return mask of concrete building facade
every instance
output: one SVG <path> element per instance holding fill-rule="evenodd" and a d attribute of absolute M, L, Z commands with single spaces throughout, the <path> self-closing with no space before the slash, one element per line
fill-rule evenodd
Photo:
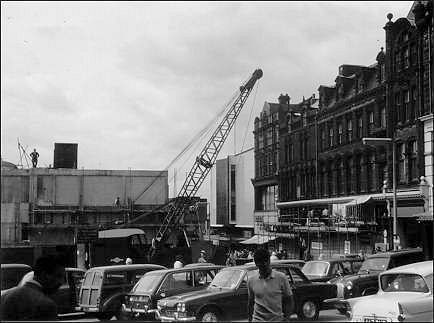
<path fill-rule="evenodd" d="M 77 244 L 83 235 L 92 230 L 96 232 L 101 228 L 115 224 L 125 223 L 137 216 L 167 203 L 168 199 L 168 176 L 167 171 L 125 170 L 94 170 L 35 168 L 27 169 L 18 169 L 11 167 L 2 167 L 1 186 L 1 223 L 2 237 L 1 241 L 2 255 L 2 262 L 18 261 L 25 252 L 29 263 L 42 252 L 56 250 L 68 254 L 71 265 L 76 265 Z M 150 222 L 148 234 L 151 239 L 155 230 L 155 223 Z M 30 253 L 33 259 L 28 259 Z"/>

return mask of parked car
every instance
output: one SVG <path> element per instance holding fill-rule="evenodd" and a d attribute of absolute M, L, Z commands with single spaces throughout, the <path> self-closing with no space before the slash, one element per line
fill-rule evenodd
<path fill-rule="evenodd" d="M 24 275 L 32 270 L 31 266 L 24 264 L 1 264 L 1 291 L 17 286 L 20 281 Z"/>
<path fill-rule="evenodd" d="M 150 271 L 162 269 L 167 269 L 161 265 L 147 264 L 133 264 L 131 265 L 120 265 L 96 267 L 91 268 L 86 272 L 84 280 L 80 289 L 79 305 L 82 311 L 87 313 L 91 313 L 100 319 L 109 319 L 114 316 L 119 318 L 121 313 L 121 305 L 125 296 L 144 274 Z"/>
<path fill-rule="evenodd" d="M 84 270 L 78 268 L 74 268 L 66 267 L 65 270 L 65 278 L 64 283 L 60 287 L 51 297 L 57 304 L 59 314 L 71 313 L 79 310 L 78 303 L 78 297 L 82 279 L 83 279 L 85 272 Z M 28 281 L 33 279 L 34 275 L 33 271 L 26 274 L 22 279 L 19 284 L 21 286 Z"/>
<path fill-rule="evenodd" d="M 301 269 L 304 266 L 305 262 L 306 261 L 295 259 L 283 259 L 281 260 L 272 260 L 271 263 L 276 264 L 289 264 L 297 267 Z M 254 261 L 251 261 L 245 264 L 246 265 L 255 265 Z"/>
<path fill-rule="evenodd" d="M 328 282 L 337 285 L 337 298 L 328 300 L 327 302 L 337 304 L 339 300 L 375 294 L 378 292 L 378 277 L 381 272 L 400 266 L 422 261 L 424 260 L 424 255 L 422 249 L 419 248 L 409 249 L 379 253 L 368 256 L 362 265 L 357 274 L 337 278 Z M 343 311 L 338 308 L 339 312 L 343 313 Z"/>
<path fill-rule="evenodd" d="M 381 273 L 378 280 L 379 290 L 377 294 L 364 297 L 360 297 L 346 300 L 342 302 L 345 307 L 347 316 L 354 322 L 389 322 L 393 321 L 406 322 L 424 322 L 433 321 L 433 261 L 431 260 L 398 267 Z"/>
<path fill-rule="evenodd" d="M 157 314 L 160 320 L 165 321 L 173 321 L 177 320 L 188 321 L 217 321 L 246 320 L 248 315 L 247 310 L 248 295 L 247 288 L 247 284 L 248 278 L 257 273 L 257 269 L 255 265 L 245 265 L 239 266 L 227 267 L 221 270 L 212 281 L 208 287 L 202 290 L 181 294 L 176 296 L 168 297 L 158 301 L 157 306 Z M 322 300 L 336 296 L 336 288 L 334 285 L 325 283 L 312 283 L 307 279 L 298 267 L 288 264 L 272 262 L 271 267 L 284 273 L 288 278 L 294 294 L 295 306 L 295 310 L 299 318 L 311 320 L 317 319 L 320 310 L 325 308 Z"/>
<path fill-rule="evenodd" d="M 302 271 L 306 276 L 309 280 L 313 281 L 322 282 L 326 282 L 334 278 L 351 274 L 357 273 L 361 266 L 363 262 L 361 258 L 331 258 L 333 259 L 318 260 L 314 260 L 306 262 L 303 267 Z"/>
<path fill-rule="evenodd" d="M 175 269 L 159 270 L 146 273 L 126 296 L 122 308 L 122 319 L 129 320 L 133 319 L 152 320 L 156 318 L 155 313 L 157 309 L 157 301 L 162 298 L 177 295 L 186 292 L 200 290 L 208 286 L 218 272 L 224 266 L 214 265 L 202 265 L 204 264 L 195 265 L 191 264 L 179 269 Z"/>

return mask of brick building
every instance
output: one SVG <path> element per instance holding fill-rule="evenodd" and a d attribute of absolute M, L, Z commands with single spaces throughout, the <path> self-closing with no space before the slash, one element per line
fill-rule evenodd
<path fill-rule="evenodd" d="M 397 230 L 402 248 L 432 244 L 432 3 L 414 3 L 408 17 L 392 22 L 390 14 L 386 27 L 386 51 L 382 48 L 376 58 L 376 63 L 369 66 L 341 65 L 334 83 L 330 86 L 320 85 L 318 99 L 313 96 L 295 105 L 280 97 L 278 104 L 266 103 L 260 117 L 255 120 L 255 223 L 268 223 L 262 234 L 277 237 L 279 242 L 295 256 L 300 255 L 300 250 L 305 244 L 314 257 L 321 254 L 330 255 L 336 253 L 364 251 L 370 253 L 375 244 L 385 242 L 392 246 L 393 189 L 392 145 L 385 142 L 381 145 L 365 145 L 362 138 L 392 138 L 396 149 L 397 209 Z M 270 191 L 279 199 L 274 204 Z M 432 247 L 426 253 L 432 258 Z"/>

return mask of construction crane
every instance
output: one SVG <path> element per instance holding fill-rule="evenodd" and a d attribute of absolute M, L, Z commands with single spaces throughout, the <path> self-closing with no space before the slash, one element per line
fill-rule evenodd
<path fill-rule="evenodd" d="M 156 235 L 152 247 L 154 253 L 159 244 L 164 242 L 168 229 L 178 229 L 181 225 L 181 221 L 187 208 L 192 204 L 192 199 L 198 191 L 216 161 L 217 157 L 246 101 L 250 94 L 255 84 L 263 75 L 262 69 L 257 69 L 251 76 L 239 89 L 239 93 L 208 141 L 196 158 L 194 163 L 184 182 L 182 187 L 177 196 L 168 208 L 167 213 L 162 222 Z M 188 247 L 190 247 L 190 243 L 187 235 L 184 229 L 183 229 L 186 242 Z"/>

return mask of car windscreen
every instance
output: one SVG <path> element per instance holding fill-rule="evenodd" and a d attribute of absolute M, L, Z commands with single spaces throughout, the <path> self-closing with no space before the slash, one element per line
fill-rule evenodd
<path fill-rule="evenodd" d="M 386 257 L 377 257 L 373 258 L 370 258 L 365 260 L 360 268 L 358 273 L 361 274 L 372 272 L 380 272 L 386 270 L 389 262 L 390 258 Z"/>
<path fill-rule="evenodd" d="M 392 274 L 386 274 L 382 275 L 380 281 L 381 285 L 381 289 L 385 292 L 415 292 L 426 293 L 430 291 L 425 281 L 422 276 L 415 274 L 390 273 Z"/>
<path fill-rule="evenodd" d="M 302 271 L 305 275 L 310 275 L 323 276 L 327 274 L 328 269 L 329 265 L 327 262 L 317 261 L 312 261 L 308 262 L 303 266 Z"/>
<path fill-rule="evenodd" d="M 153 292 L 156 287 L 158 286 L 161 279 L 164 274 L 162 273 L 157 273 L 149 272 L 141 277 L 140 279 L 133 288 L 131 292 L 147 292 L 145 293 Z"/>
<path fill-rule="evenodd" d="M 235 288 L 242 277 L 243 277 L 245 273 L 243 270 L 237 269 L 227 269 L 219 272 L 215 277 L 210 284 L 210 288 L 216 287 L 225 288 L 231 288 L 231 289 Z"/>

